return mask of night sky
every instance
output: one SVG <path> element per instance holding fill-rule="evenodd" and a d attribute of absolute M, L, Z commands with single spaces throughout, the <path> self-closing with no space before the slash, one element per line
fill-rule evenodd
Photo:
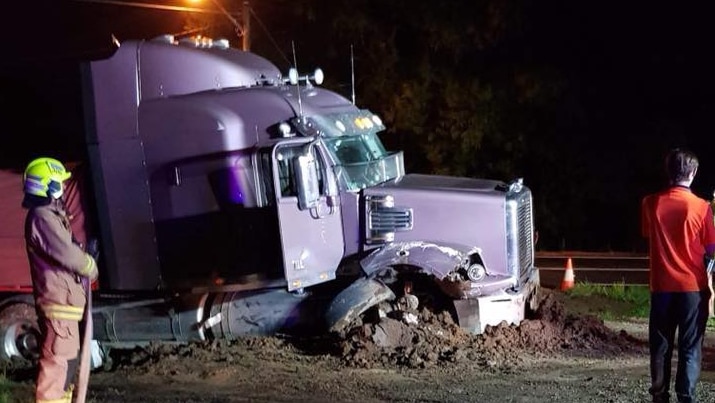
<path fill-rule="evenodd" d="M 584 123 L 573 134 L 573 147 L 539 169 L 586 173 L 590 180 L 575 176 L 561 185 L 565 187 L 583 186 L 586 181 L 594 195 L 593 202 L 579 207 L 580 213 L 592 217 L 591 233 L 567 234 L 546 244 L 551 248 L 642 250 L 638 232 L 638 208 L 641 196 L 663 186 L 662 157 L 673 146 L 691 147 L 700 158 L 701 166 L 692 190 L 710 200 L 715 184 L 715 146 L 711 120 L 715 114 L 714 5 L 704 2 L 683 3 L 659 1 L 564 1 L 523 1 L 530 4 L 529 23 L 534 27 L 529 49 L 533 57 L 554 67 L 571 86 L 573 95 L 584 108 Z M 77 61 L 104 57 L 112 52 L 112 34 L 119 39 L 148 39 L 164 33 L 179 33 L 185 28 L 186 13 L 68 0 L 41 0 L 28 2 L 12 2 L 5 11 L 5 23 L 1 28 L 5 55 L 0 58 L 1 107 L 5 144 L 0 152 L 0 166 L 5 167 L 22 167 L 26 161 L 40 153 L 57 153 L 66 158 L 81 158 L 77 151 L 83 129 L 80 94 L 72 89 L 79 87 Z M 269 26 L 290 2 L 278 0 L 254 0 L 250 3 L 258 16 Z M 256 51 L 279 63 L 268 36 L 255 23 L 252 32 Z M 228 20 L 216 14 L 217 30 L 231 36 L 232 28 Z M 301 29 L 299 20 L 292 26 L 281 25 L 284 38 Z M 157 0 L 157 4 L 199 7 L 181 1 Z M 224 2 L 231 9 L 239 11 L 240 1 Z M 359 2 L 379 7 L 380 1 Z M 236 37 L 231 43 L 238 47 L 241 41 Z M 539 183 L 532 190 L 538 195 Z M 571 236 L 580 242 L 569 242 Z"/>

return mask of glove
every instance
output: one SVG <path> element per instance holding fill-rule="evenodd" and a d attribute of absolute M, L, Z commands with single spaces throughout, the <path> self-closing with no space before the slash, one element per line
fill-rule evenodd
<path fill-rule="evenodd" d="M 714 269 L 715 269 L 715 256 L 707 254 L 705 254 L 703 258 L 706 271 L 708 274 L 712 274 Z"/>
<path fill-rule="evenodd" d="M 88 253 L 87 256 L 92 261 L 91 266 L 88 271 L 84 271 L 76 274 L 77 276 L 78 283 L 83 281 L 87 279 L 91 282 L 95 281 L 98 277 L 98 269 L 97 262 Z"/>
<path fill-rule="evenodd" d="M 87 241 L 86 252 L 90 255 L 95 259 L 95 262 L 98 258 L 99 254 L 99 250 L 98 241 L 95 237 Z"/>

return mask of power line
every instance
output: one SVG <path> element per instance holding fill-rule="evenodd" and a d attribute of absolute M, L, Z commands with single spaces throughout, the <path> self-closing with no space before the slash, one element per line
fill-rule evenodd
<path fill-rule="evenodd" d="M 219 11 L 193 7 L 177 6 L 173 6 L 150 3 L 113 0 L 71 0 L 77 2 L 99 4 L 151 9 L 169 11 L 190 12 L 212 14 L 222 14 L 228 18 L 239 36 L 244 36 L 248 33 L 244 31 L 247 27 L 242 27 L 240 23 L 216 0 L 211 1 L 218 7 Z M 281 49 L 274 38 L 261 19 L 257 15 L 252 7 L 246 7 L 249 11 L 250 15 L 257 21 L 272 44 L 286 63 L 291 64 L 290 60 Z"/>
<path fill-rule="evenodd" d="M 168 11 L 193 12 L 197 13 L 220 14 L 223 12 L 201 8 L 178 6 L 171 6 L 158 4 L 137 2 L 130 2 L 114 0 L 73 0 L 71 1 L 79 2 L 100 4 L 121 6 L 152 9 Z"/>
<path fill-rule="evenodd" d="M 160 4 L 139 2 L 134 2 L 114 0 L 72 0 L 78 2 L 129 7 L 151 9 L 155 10 L 172 11 L 196 13 L 217 14 L 222 14 L 231 22 L 238 37 L 244 37 L 243 50 L 247 50 L 247 27 L 241 25 L 237 20 L 226 8 L 222 6 L 218 0 L 211 0 L 214 5 L 219 9 L 219 11 L 200 8 L 180 6 L 172 6 Z M 194 32 L 195 30 L 187 32 Z"/>
<path fill-rule="evenodd" d="M 291 65 L 291 62 L 286 55 L 282 51 L 273 37 L 264 24 L 254 11 L 253 8 L 250 8 L 250 14 L 254 17 L 268 37 L 271 42 L 278 52 L 281 55 L 288 65 Z"/>

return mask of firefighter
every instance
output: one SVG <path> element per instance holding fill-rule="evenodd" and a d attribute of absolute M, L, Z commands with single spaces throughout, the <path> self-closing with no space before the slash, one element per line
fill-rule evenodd
<path fill-rule="evenodd" d="M 32 274 L 35 301 L 41 333 L 40 354 L 36 386 L 36 402 L 71 402 L 75 378 L 79 362 L 80 342 L 79 322 L 82 320 L 86 303 L 86 282 L 96 279 L 98 274 L 96 262 L 73 238 L 69 219 L 62 200 L 63 184 L 71 175 L 62 163 L 52 158 L 37 158 L 28 164 L 23 176 L 24 192 L 23 207 L 28 210 L 25 223 L 25 236 L 27 252 Z"/>

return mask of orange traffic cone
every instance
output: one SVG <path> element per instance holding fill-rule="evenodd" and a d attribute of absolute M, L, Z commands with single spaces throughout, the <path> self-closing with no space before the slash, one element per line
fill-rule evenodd
<path fill-rule="evenodd" d="M 572 260 L 571 258 L 568 258 L 566 264 L 563 280 L 562 279 L 560 290 L 564 291 L 568 290 L 574 287 L 574 282 L 575 278 L 573 269 Z"/>

